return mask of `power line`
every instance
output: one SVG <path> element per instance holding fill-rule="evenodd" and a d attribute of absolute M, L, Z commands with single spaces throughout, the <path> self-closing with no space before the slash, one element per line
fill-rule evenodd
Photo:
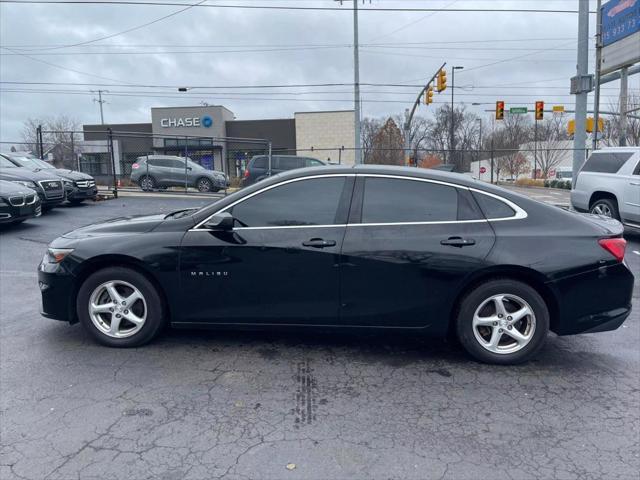
<path fill-rule="evenodd" d="M 557 9 L 523 9 L 505 8 L 501 9 L 491 8 L 459 8 L 413 7 L 370 7 L 360 9 L 361 12 L 441 12 L 494 13 L 528 13 L 551 14 L 577 14 L 579 10 Z M 167 2 L 123 0 L 0 0 L 0 3 L 23 4 L 61 4 L 84 5 L 133 5 L 156 6 L 190 6 L 189 4 L 177 2 Z M 193 5 L 191 6 L 201 8 L 236 9 L 261 10 L 338 11 L 350 11 L 336 7 L 322 7 L 269 5 L 207 4 Z M 595 14 L 597 12 L 593 11 L 589 13 Z"/>

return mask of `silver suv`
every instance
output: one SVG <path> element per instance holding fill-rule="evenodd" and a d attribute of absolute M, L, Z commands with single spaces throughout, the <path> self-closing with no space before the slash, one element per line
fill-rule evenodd
<path fill-rule="evenodd" d="M 130 178 L 132 182 L 138 184 L 144 191 L 175 186 L 182 187 L 186 186 L 196 188 L 202 192 L 215 192 L 227 188 L 229 184 L 226 176 L 223 172 L 207 169 L 187 158 L 185 163 L 185 158 L 176 156 L 158 155 L 139 156 L 133 164 Z"/>
<path fill-rule="evenodd" d="M 576 183 L 571 193 L 571 203 L 575 210 L 616 218 L 629 227 L 640 228 L 640 147 L 616 147 L 599 150 L 593 153 L 578 172 Z"/>

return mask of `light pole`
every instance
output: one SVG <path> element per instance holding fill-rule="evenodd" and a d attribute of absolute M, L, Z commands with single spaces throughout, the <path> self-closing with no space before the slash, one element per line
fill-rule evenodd
<path fill-rule="evenodd" d="M 455 148 L 455 135 L 454 124 L 455 120 L 454 109 L 454 101 L 455 79 L 455 70 L 461 70 L 465 67 L 461 66 L 453 66 L 451 70 L 452 72 L 451 98 L 451 116 L 450 141 L 451 157 L 452 163 L 454 163 L 453 159 Z"/>
<path fill-rule="evenodd" d="M 479 124 L 479 130 L 478 147 L 478 151 L 477 158 L 478 162 L 482 162 L 481 161 L 481 157 L 482 143 L 482 118 L 477 118 L 476 120 Z M 480 168 L 480 163 L 478 164 Z"/>
<path fill-rule="evenodd" d="M 360 111 L 361 107 L 360 96 L 359 71 L 359 54 L 358 31 L 358 0 L 353 0 L 353 26 L 354 40 L 353 42 L 354 48 L 353 52 L 354 56 L 354 129 L 355 161 L 356 165 L 362 163 L 361 140 L 361 124 Z M 343 0 L 339 0 L 341 5 Z"/>

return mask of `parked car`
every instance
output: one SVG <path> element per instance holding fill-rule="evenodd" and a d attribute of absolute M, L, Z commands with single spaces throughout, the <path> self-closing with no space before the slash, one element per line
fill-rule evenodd
<path fill-rule="evenodd" d="M 20 223 L 30 218 L 36 217 L 41 215 L 41 202 L 36 191 L 23 185 L 8 181 L 0 180 L 0 224 L 13 223 Z"/>
<path fill-rule="evenodd" d="M 57 168 L 43 160 L 40 159 L 27 152 L 6 153 L 5 156 L 17 166 L 23 167 L 37 172 L 41 171 L 55 175 L 62 179 L 65 192 L 65 197 L 71 204 L 78 204 L 88 199 L 95 199 L 98 193 L 95 180 L 92 176 L 78 171 Z"/>
<path fill-rule="evenodd" d="M 556 170 L 555 175 L 555 179 L 560 180 L 571 182 L 572 181 L 573 171 L 572 167 L 558 167 Z"/>
<path fill-rule="evenodd" d="M 314 158 L 288 155 L 272 155 L 271 164 L 271 175 L 275 175 L 286 171 L 308 167 L 327 166 L 325 162 Z M 242 187 L 247 186 L 270 176 L 269 171 L 269 157 L 266 155 L 259 155 L 251 158 L 244 172 L 242 182 Z"/>
<path fill-rule="evenodd" d="M 17 166 L 4 154 L 0 154 L 0 180 L 5 180 L 24 185 L 36 191 L 41 201 L 41 205 L 43 209 L 53 208 L 63 202 L 65 198 L 65 193 L 61 179 L 56 176 L 41 171 L 35 172 L 29 169 Z"/>
<path fill-rule="evenodd" d="M 614 218 L 621 221 L 627 226 L 633 228 L 640 228 L 640 147 L 615 147 L 600 150 L 593 152 L 578 173 L 576 182 L 571 193 L 571 203 L 574 209 Z"/>
<path fill-rule="evenodd" d="M 202 192 L 215 192 L 228 187 L 229 183 L 227 177 L 223 172 L 207 169 L 187 158 L 185 163 L 185 158 L 176 156 L 157 155 L 140 156 L 132 166 L 130 179 L 144 190 L 152 190 L 158 188 L 178 186 L 176 187 L 185 187 L 185 177 L 188 186 L 196 188 Z"/>
<path fill-rule="evenodd" d="M 439 336 L 455 334 L 466 350 L 480 361 L 503 364 L 517 363 L 532 358 L 541 347 L 550 329 L 560 335 L 614 330 L 630 315 L 634 277 L 623 260 L 625 249 L 622 225 L 615 220 L 563 210 L 458 174 L 403 167 L 358 166 L 299 169 L 272 177 L 203 207 L 141 217 L 126 217 L 78 229 L 52 241 L 38 271 L 44 316 L 83 325 L 99 343 L 116 347 L 139 346 L 149 341 L 167 324 L 177 327 L 317 327 L 395 329 Z"/>

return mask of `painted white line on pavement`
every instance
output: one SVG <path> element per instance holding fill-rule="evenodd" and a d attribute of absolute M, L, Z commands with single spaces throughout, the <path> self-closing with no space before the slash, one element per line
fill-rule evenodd
<path fill-rule="evenodd" d="M 634 250 L 632 252 L 637 255 L 640 255 L 640 251 Z"/>

